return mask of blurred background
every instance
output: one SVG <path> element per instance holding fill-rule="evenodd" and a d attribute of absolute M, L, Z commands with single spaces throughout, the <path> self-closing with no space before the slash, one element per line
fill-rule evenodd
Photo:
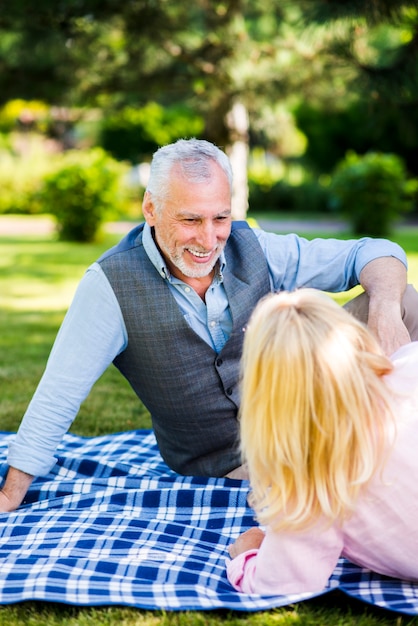
<path fill-rule="evenodd" d="M 191 136 L 208 139 L 224 149 L 232 160 L 235 178 L 233 213 L 235 219 L 280 213 L 348 219 L 354 234 L 389 235 L 393 224 L 402 217 L 418 221 L 418 0 L 194 0 L 193 4 L 182 0 L 18 0 L 6 3 L 0 0 L 0 215 L 52 215 L 63 240 L 93 241 L 103 220 L 140 220 L 142 196 L 153 152 L 161 145 Z"/>

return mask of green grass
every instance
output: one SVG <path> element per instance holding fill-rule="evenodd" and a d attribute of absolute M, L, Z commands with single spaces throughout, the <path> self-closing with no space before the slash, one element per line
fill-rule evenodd
<path fill-rule="evenodd" d="M 33 602 L 7 607 L 0 607 L 0 626 L 215 626 L 389 626 L 406 626 L 418 624 L 416 619 L 389 613 L 387 611 L 365 607 L 364 603 L 348 602 L 345 597 L 338 593 L 326 595 L 321 601 L 315 600 L 284 608 L 255 613 L 243 613 L 224 611 L 196 612 L 178 612 L 144 611 L 130 608 L 108 607 L 99 608 L 89 607 L 84 608 L 56 605 L 43 602 L 37 603 Z"/>
<path fill-rule="evenodd" d="M 17 237 L 0 237 L 0 430 L 15 432 L 42 373 L 55 336 L 78 283 L 87 266 L 120 237 L 107 235 L 100 244 L 83 245 L 60 243 L 51 236 L 28 235 Z M 238 613 L 217 611 L 203 612 L 151 612 L 128 608 L 113 607 L 109 608 L 75 607 L 44 602 L 32 602 L 0 607 L 0 626 L 32 625 L 37 626 L 232 626 L 365 626 L 418 624 L 418 618 L 411 618 L 375 608 L 348 598 L 339 591 L 316 599 L 287 607 L 258 613 Z M 73 425 L 72 431 L 85 436 L 92 436 L 129 429 L 150 427 L 149 416 L 115 368 L 109 368 L 94 387 Z M 418 229 L 398 230 L 394 237 L 407 251 L 410 264 L 410 281 L 418 285 Z M 321 233 L 306 233 L 306 237 L 321 236 Z M 331 233 L 323 233 L 326 238 Z"/>

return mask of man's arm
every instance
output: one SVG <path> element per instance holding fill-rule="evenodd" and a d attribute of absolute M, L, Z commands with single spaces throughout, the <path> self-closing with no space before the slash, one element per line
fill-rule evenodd
<path fill-rule="evenodd" d="M 19 507 L 25 496 L 32 482 L 34 477 L 26 473 L 11 467 L 10 467 L 4 484 L 0 490 L 0 512 L 9 512 L 14 510 Z"/>
<path fill-rule="evenodd" d="M 370 263 L 376 259 L 389 258 L 398 259 L 406 268 L 407 260 L 404 250 L 397 244 L 389 240 L 366 238 L 346 240 L 329 238 L 325 239 L 316 238 L 311 240 L 299 237 L 295 234 L 280 235 L 256 229 L 254 231 L 266 259 L 270 275 L 272 291 L 286 290 L 290 291 L 303 287 L 308 287 L 334 293 L 346 291 L 359 284 L 361 271 Z"/>
<path fill-rule="evenodd" d="M 114 294 L 104 275 L 97 268 L 86 273 L 79 285 L 75 296 L 56 339 L 43 376 L 23 418 L 15 438 L 10 442 L 7 460 L 10 468 L 0 496 L 0 511 L 11 511 L 20 505 L 34 477 L 46 475 L 55 464 L 57 447 L 77 414 L 80 404 L 89 393 L 90 388 L 125 345 L 126 340 L 123 319 Z"/>
<path fill-rule="evenodd" d="M 369 262 L 362 270 L 360 274 L 360 282 L 369 297 L 368 327 L 378 339 L 387 355 L 391 355 L 400 347 L 411 341 L 409 334 L 402 320 L 402 310 L 401 303 L 407 284 L 407 270 L 403 263 L 394 257 L 382 257 Z"/>

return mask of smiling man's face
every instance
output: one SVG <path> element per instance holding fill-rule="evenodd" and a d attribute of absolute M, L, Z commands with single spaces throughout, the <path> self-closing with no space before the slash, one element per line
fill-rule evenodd
<path fill-rule="evenodd" d="M 186 180 L 178 166 L 174 166 L 171 175 L 169 187 L 169 198 L 158 212 L 149 197 L 144 199 L 143 212 L 147 222 L 154 230 L 156 242 L 172 274 L 187 283 L 189 278 L 200 279 L 210 276 L 230 234 L 231 228 L 231 196 L 229 183 L 225 173 L 214 161 L 211 167 L 212 175 L 209 181 L 194 183 Z"/>

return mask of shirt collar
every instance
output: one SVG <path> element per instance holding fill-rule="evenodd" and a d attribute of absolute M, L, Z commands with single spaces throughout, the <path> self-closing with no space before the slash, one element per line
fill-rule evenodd
<path fill-rule="evenodd" d="M 144 225 L 142 241 L 145 251 L 150 260 L 162 278 L 171 281 L 173 278 L 154 240 L 151 227 L 146 222 Z M 224 251 L 222 251 L 217 266 L 216 278 L 222 283 L 223 278 L 223 273 L 226 265 L 226 261 Z"/>

